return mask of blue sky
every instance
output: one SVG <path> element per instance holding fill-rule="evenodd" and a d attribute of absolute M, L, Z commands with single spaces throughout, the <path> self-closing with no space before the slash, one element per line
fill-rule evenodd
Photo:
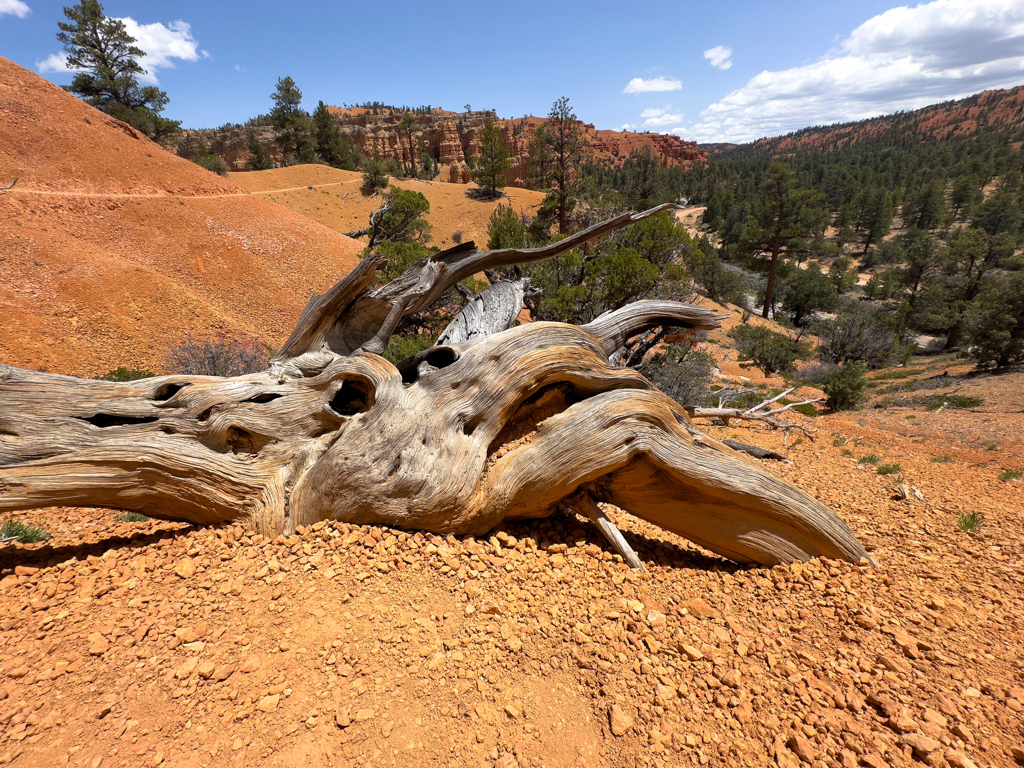
<path fill-rule="evenodd" d="M 321 99 L 332 105 L 377 100 L 395 104 L 493 108 L 504 118 L 546 113 L 555 97 L 568 96 L 578 116 L 598 127 L 669 132 L 698 141 L 746 141 L 811 125 L 856 119 L 956 98 L 984 89 L 1024 84 L 1024 0 L 941 0 L 909 7 L 876 0 L 854 2 L 710 2 L 586 3 L 320 2 L 162 2 L 111 0 L 103 4 L 107 15 L 121 18 L 149 55 L 142 63 L 171 99 L 165 114 L 189 127 L 213 127 L 267 112 L 276 78 L 290 74 L 302 89 L 307 109 Z M 65 3 L 42 0 L 0 0 L 0 54 L 60 84 L 70 82 L 55 35 Z"/>

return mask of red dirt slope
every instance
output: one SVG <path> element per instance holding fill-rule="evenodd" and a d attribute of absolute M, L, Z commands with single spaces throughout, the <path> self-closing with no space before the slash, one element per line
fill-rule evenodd
<path fill-rule="evenodd" d="M 0 57 L 0 186 L 18 178 L 16 187 L 0 195 L 0 363 L 92 376 L 122 365 L 160 370 L 165 351 L 184 335 L 223 331 L 278 346 L 286 337 L 310 294 L 326 289 L 354 266 L 360 244 L 168 153 L 127 126 L 103 114 L 27 70 Z"/>

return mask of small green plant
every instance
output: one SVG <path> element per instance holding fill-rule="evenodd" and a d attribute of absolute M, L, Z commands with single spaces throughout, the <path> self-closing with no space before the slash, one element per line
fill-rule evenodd
<path fill-rule="evenodd" d="M 945 455 L 941 456 L 931 457 L 931 463 L 941 464 L 946 463 L 953 463 L 954 461 L 950 456 Z"/>
<path fill-rule="evenodd" d="M 843 437 L 836 437 L 832 443 L 834 447 L 839 447 L 845 445 L 847 442 L 847 438 Z"/>
<path fill-rule="evenodd" d="M 844 456 L 851 457 L 854 455 L 852 451 L 848 449 L 843 449 L 841 453 Z"/>
<path fill-rule="evenodd" d="M 834 411 L 854 409 L 863 399 L 867 383 L 865 376 L 866 367 L 859 363 L 848 362 L 823 376 L 821 382 L 821 387 L 827 396 L 826 406 Z"/>
<path fill-rule="evenodd" d="M 928 398 L 924 406 L 929 410 L 937 410 L 942 407 L 947 406 L 966 409 L 981 406 L 984 401 L 980 398 L 957 395 L 941 395 Z"/>
<path fill-rule="evenodd" d="M 905 418 L 905 420 L 914 420 L 917 418 L 916 415 L 907 415 Z"/>
<path fill-rule="evenodd" d="M 985 446 L 985 450 L 992 451 L 998 450 L 998 444 L 994 442 L 990 443 L 989 443 Z"/>
<path fill-rule="evenodd" d="M 973 532 L 979 530 L 984 521 L 983 516 L 975 511 L 970 513 L 960 513 L 957 523 L 960 530 L 966 532 Z"/>
<path fill-rule="evenodd" d="M 798 438 L 791 444 L 794 446 L 799 445 L 803 443 L 803 439 L 802 438 Z"/>
<path fill-rule="evenodd" d="M 96 378 L 100 380 L 119 382 L 124 382 L 154 377 L 156 374 L 151 371 L 139 369 L 132 369 L 121 366 Z"/>
<path fill-rule="evenodd" d="M 891 463 L 886 463 L 877 467 L 876 472 L 880 475 L 888 475 L 901 473 L 902 469 L 899 464 Z"/>
<path fill-rule="evenodd" d="M 805 416 L 812 417 L 816 417 L 821 414 L 815 405 L 810 403 L 795 405 L 791 410 L 792 410 Z"/>
<path fill-rule="evenodd" d="M 117 519 L 121 522 L 133 523 L 134 522 L 145 522 L 150 520 L 150 518 L 139 513 L 133 512 L 126 512 Z"/>
<path fill-rule="evenodd" d="M 9 519 L 0 526 L 0 540 L 13 541 L 17 541 L 24 544 L 35 543 L 50 539 L 51 535 L 43 528 L 22 521 Z"/>
<path fill-rule="evenodd" d="M 1005 482 L 1008 481 L 1014 481 L 1022 479 L 1022 472 L 1018 470 L 1004 470 L 999 476 L 1000 480 Z"/>
<path fill-rule="evenodd" d="M 858 461 L 859 464 L 874 465 L 879 465 L 879 458 L 874 454 L 869 454 L 860 458 Z"/>

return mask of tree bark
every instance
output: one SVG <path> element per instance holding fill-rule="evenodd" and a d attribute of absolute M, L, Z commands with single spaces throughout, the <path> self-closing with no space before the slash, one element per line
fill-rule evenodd
<path fill-rule="evenodd" d="M 393 283 L 373 289 L 373 275 L 383 261 L 372 255 L 328 292 L 311 299 L 286 343 L 267 371 L 240 377 L 166 376 L 126 383 L 92 381 L 0 366 L 0 513 L 61 504 L 135 510 L 154 517 L 204 524 L 238 521 L 271 536 L 327 519 L 447 533 L 483 534 L 502 521 L 547 516 L 581 493 L 617 506 L 735 561 L 769 564 L 820 556 L 858 561 L 867 554 L 838 516 L 793 486 L 761 470 L 754 461 L 696 430 L 683 409 L 634 370 L 612 366 L 607 359 L 631 336 L 661 324 L 709 330 L 721 319 L 705 308 L 664 301 L 637 302 L 580 327 L 540 322 L 502 330 L 512 312 L 503 297 L 497 321 L 454 321 L 446 340 L 396 367 L 378 354 L 401 318 L 428 306 L 444 289 L 481 269 L 547 258 L 655 212 L 618 217 L 543 249 L 477 252 L 471 242 L 420 261 Z M 497 285 L 494 293 L 520 290 Z"/>

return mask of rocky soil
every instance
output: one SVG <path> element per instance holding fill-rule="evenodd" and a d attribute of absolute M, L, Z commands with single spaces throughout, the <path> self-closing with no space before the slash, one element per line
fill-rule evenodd
<path fill-rule="evenodd" d="M 999 466 L 1024 460 L 1018 445 L 993 453 L 959 447 L 944 433 L 907 439 L 868 423 L 874 417 L 859 414 L 816 418 L 816 442 L 753 429 L 708 428 L 717 437 L 734 437 L 788 453 L 793 463 L 771 467 L 842 514 L 880 562 L 880 569 L 823 560 L 768 569 L 738 567 L 623 513 L 612 511 L 652 573 L 630 572 L 590 523 L 574 516 L 510 525 L 486 539 L 443 537 L 393 530 L 321 523 L 288 539 L 250 538 L 240 527 L 204 530 L 157 522 L 123 523 L 116 513 L 74 509 L 43 510 L 27 516 L 55 534 L 48 543 L 0 549 L 0 722 L 4 722 L 0 761 L 16 766 L 393 765 L 484 766 L 913 766 L 1011 766 L 1024 745 L 1021 648 L 1024 564 L 1021 483 L 999 481 Z M 899 477 L 883 476 L 859 459 L 871 453 L 901 466 Z M 977 511 L 985 521 L 974 534 L 958 529 L 958 515 Z M 925 500 L 899 501 L 894 490 L 903 481 L 920 490 Z"/>

